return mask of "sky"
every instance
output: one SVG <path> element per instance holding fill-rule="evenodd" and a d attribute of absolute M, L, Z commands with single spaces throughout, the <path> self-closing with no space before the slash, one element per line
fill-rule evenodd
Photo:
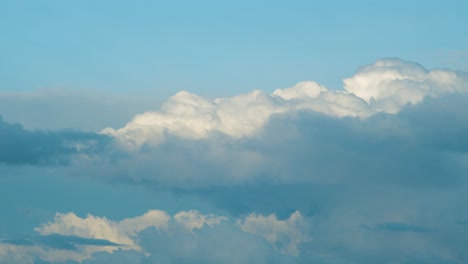
<path fill-rule="evenodd" d="M 0 4 L 0 263 L 325 263 L 468 263 L 466 248 L 468 233 L 468 132 L 468 18 L 464 12 L 468 7 L 466 1 L 321 1 L 123 1 L 32 1 L 4 0 Z"/>

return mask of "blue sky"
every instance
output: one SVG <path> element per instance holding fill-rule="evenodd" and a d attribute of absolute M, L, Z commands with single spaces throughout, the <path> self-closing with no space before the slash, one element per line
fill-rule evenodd
<path fill-rule="evenodd" d="M 468 176 L 468 21 L 465 1 L 325 1 L 234 1 L 16 1 L 1 1 L 0 7 L 0 263 L 327 263 L 466 263 Z"/>
<path fill-rule="evenodd" d="M 2 89 L 21 90 L 56 87 L 113 91 L 157 91 L 166 97 L 179 90 L 191 90 L 206 96 L 226 96 L 255 89 L 270 90 L 289 86 L 301 80 L 315 80 L 334 89 L 341 89 L 341 79 L 352 75 L 357 65 L 364 65 L 382 57 L 399 57 L 421 63 L 428 67 L 466 68 L 466 52 L 468 41 L 465 31 L 468 20 L 463 12 L 467 7 L 463 1 L 393 1 L 389 2 L 361 1 L 292 1 L 238 1 L 234 2 L 204 1 L 140 1 L 130 4 L 126 1 L 1 1 L 2 60 L 0 64 L 2 75 Z"/>

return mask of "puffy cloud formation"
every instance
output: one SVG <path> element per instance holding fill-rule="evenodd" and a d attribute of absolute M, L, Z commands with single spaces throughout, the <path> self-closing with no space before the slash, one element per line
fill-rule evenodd
<path fill-rule="evenodd" d="M 427 70 L 417 64 L 394 59 L 385 59 L 359 69 L 353 77 L 346 79 L 343 91 L 331 91 L 313 82 L 304 82 L 290 88 L 277 90 L 270 94 L 254 92 L 229 98 L 211 100 L 183 92 L 170 99 L 159 112 L 143 114 L 142 124 L 129 123 L 127 128 L 110 130 L 118 141 L 135 150 L 129 151 L 110 145 L 98 152 L 73 152 L 73 159 L 65 166 L 30 166 L 41 162 L 8 162 L 0 167 L 0 187 L 6 201 L 15 201 L 19 209 L 6 202 L 0 224 L 5 235 L 0 247 L 0 254 L 6 263 L 41 263 L 40 260 L 80 260 L 84 263 L 420 263 L 467 263 L 468 257 L 466 252 L 468 219 L 465 202 L 468 198 L 468 103 L 466 73 L 447 70 Z M 124 218 L 130 210 L 140 212 L 150 208 L 161 208 L 172 213 L 167 221 L 155 214 L 116 221 L 94 216 L 81 217 L 71 214 L 58 214 L 55 220 L 36 228 L 37 235 L 17 240 L 9 228 L 15 215 L 26 226 L 28 218 L 50 220 L 54 212 L 68 210 Z M 32 207 L 29 194 L 36 188 L 37 199 Z M 36 150 L 41 140 L 30 140 Z M 59 158 L 62 152 L 58 151 L 47 157 Z M 186 208 L 218 213 L 205 214 Z M 66 178 L 70 185 L 56 183 Z M 56 190 L 45 200 L 47 190 Z M 32 177 L 16 177 L 27 172 Z M 6 137 L 13 138 L 14 132 L 7 132 Z"/>
<path fill-rule="evenodd" d="M 102 133 L 116 137 L 123 145 L 135 150 L 146 143 L 155 144 L 163 142 L 167 134 L 190 139 L 203 139 L 216 132 L 235 138 L 252 136 L 266 124 L 272 115 L 302 111 L 314 111 L 333 117 L 356 117 L 365 118 L 380 112 L 389 113 L 397 113 L 406 105 L 419 103 L 426 97 L 437 97 L 451 93 L 468 91 L 468 77 L 466 73 L 442 69 L 427 70 L 418 64 L 398 59 L 381 59 L 370 65 L 360 68 L 355 75 L 344 80 L 344 89 L 339 91 L 330 90 L 323 86 L 311 81 L 301 82 L 290 88 L 279 89 L 270 94 L 260 91 L 254 91 L 228 98 L 209 99 L 186 92 L 179 92 L 165 103 L 160 112 L 148 112 L 138 115 L 124 127 L 116 130 L 107 127 Z"/>
<path fill-rule="evenodd" d="M 427 70 L 419 64 L 398 59 L 381 59 L 372 64 L 360 68 L 354 76 L 343 80 L 345 90 L 366 101 L 372 109 L 372 112 L 378 112 L 397 113 L 405 104 L 416 104 L 422 101 L 426 96 L 433 97 L 438 97 L 442 95 L 452 93 L 467 92 L 468 76 L 466 73 L 443 69 L 439 69 Z"/>
<path fill-rule="evenodd" d="M 72 213 L 62 214 L 58 213 L 55 217 L 52 223 L 45 224 L 35 229 L 39 234 L 44 235 L 57 234 L 66 235 L 70 235 L 87 238 L 98 239 L 104 239 L 120 245 L 126 249 L 132 249 L 138 251 L 142 250 L 132 238 L 141 231 L 149 227 L 154 227 L 158 229 L 167 227 L 170 217 L 166 212 L 157 210 L 151 210 L 141 216 L 127 219 L 117 222 L 112 221 L 105 218 L 97 217 L 89 215 L 85 218 L 81 218 Z M 109 247 L 104 251 L 112 251 L 116 249 L 115 247 Z"/>
<path fill-rule="evenodd" d="M 289 219 L 283 220 L 278 220 L 276 215 L 272 214 L 268 216 L 265 216 L 253 214 L 249 215 L 242 220 L 238 220 L 238 223 L 243 231 L 263 237 L 277 249 L 284 253 L 296 256 L 299 255 L 299 251 L 298 246 L 310 239 L 303 233 L 304 225 L 304 219 L 298 210 L 291 215 Z"/>
<path fill-rule="evenodd" d="M 68 260 L 81 261 L 92 257 L 95 252 L 106 252 L 111 253 L 117 250 L 132 250 L 145 253 L 138 243 L 137 238 L 140 232 L 148 228 L 153 227 L 157 229 L 167 229 L 171 218 L 166 212 L 158 210 L 151 210 L 142 215 L 132 218 L 127 218 L 116 222 L 103 217 L 88 215 L 84 218 L 79 217 L 73 213 L 57 213 L 53 221 L 42 225 L 34 229 L 40 236 L 32 239 L 12 240 L 0 240 L 0 263 L 11 261 L 15 263 L 31 263 L 36 258 L 52 262 L 63 262 Z"/>
<path fill-rule="evenodd" d="M 240 225 L 240 231 L 232 221 L 226 217 L 209 214 L 205 215 L 196 210 L 182 211 L 175 214 L 173 222 L 165 211 L 155 210 L 150 210 L 144 214 L 133 218 L 127 218 L 120 221 L 113 221 L 103 217 L 88 215 L 84 218 L 79 217 L 72 213 L 57 213 L 53 221 L 42 225 L 34 229 L 40 236 L 22 239 L 6 239 L 0 240 L 0 262 L 31 263 L 38 259 L 50 262 L 63 262 L 71 260 L 80 262 L 92 258 L 96 253 L 103 252 L 110 254 L 115 252 L 132 251 L 143 253 L 147 258 L 151 255 L 141 244 L 142 233 L 153 227 L 159 232 L 151 232 L 151 236 L 161 236 L 161 230 L 176 239 L 181 234 L 195 235 L 194 230 L 200 230 L 205 226 L 209 226 L 211 230 L 217 226 L 220 230 L 218 236 L 224 232 L 220 225 L 223 220 L 229 222 L 228 230 L 234 230 L 234 234 L 241 232 L 247 232 L 264 238 L 283 253 L 296 256 L 299 252 L 297 246 L 305 241 L 304 230 L 298 225 L 303 220 L 300 213 L 296 212 L 286 221 L 276 220 L 275 214 L 267 217 L 255 214 L 236 220 Z M 183 235 L 177 243 L 182 244 L 187 239 L 187 235 Z M 278 243 L 285 243 L 286 248 L 278 247 Z"/>

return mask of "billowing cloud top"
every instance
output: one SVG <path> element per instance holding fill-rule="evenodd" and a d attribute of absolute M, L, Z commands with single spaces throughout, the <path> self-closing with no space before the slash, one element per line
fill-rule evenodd
<path fill-rule="evenodd" d="M 188 92 L 180 92 L 166 101 L 161 110 L 157 112 L 148 112 L 138 115 L 124 127 L 116 130 L 110 128 L 104 129 L 102 133 L 113 136 L 125 146 L 131 149 L 136 149 L 145 144 L 157 144 L 163 142 L 166 134 L 191 139 L 207 138 L 210 134 L 218 132 L 234 138 L 247 137 L 253 135 L 261 129 L 273 114 L 303 111 L 314 111 L 333 117 L 353 117 L 366 118 L 379 112 L 390 113 L 397 113 L 406 105 L 419 103 L 426 97 L 438 97 L 445 94 L 468 91 L 468 77 L 466 73 L 442 69 L 427 70 L 418 64 L 398 59 L 381 59 L 370 65 L 360 68 L 355 75 L 344 80 L 344 90 L 333 91 L 313 81 L 301 82 L 290 88 L 275 90 L 271 95 L 261 91 L 256 91 L 227 98 L 208 99 Z"/>

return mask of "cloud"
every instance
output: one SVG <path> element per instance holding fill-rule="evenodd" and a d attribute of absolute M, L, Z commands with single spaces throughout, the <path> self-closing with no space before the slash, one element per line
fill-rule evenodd
<path fill-rule="evenodd" d="M 74 175 L 93 175 L 98 172 L 104 181 L 143 184 L 150 188 L 159 188 L 202 190 L 211 188 L 253 185 L 259 182 L 281 184 L 335 184 L 356 181 L 380 181 L 387 184 L 402 184 L 406 186 L 450 186 L 464 179 L 461 172 L 468 166 L 462 153 L 468 146 L 464 133 L 468 132 L 465 101 L 468 96 L 467 73 L 449 70 L 433 69 L 429 71 L 418 64 L 397 59 L 383 59 L 359 69 L 354 76 L 344 80 L 344 91 L 332 91 L 314 82 L 302 82 L 290 88 L 276 90 L 271 94 L 257 91 L 228 98 L 208 99 L 182 91 L 165 102 L 161 111 L 141 114 L 121 129 L 107 129 L 103 133 L 114 139 L 123 149 L 118 147 L 96 159 L 74 160 Z"/>
<path fill-rule="evenodd" d="M 466 73 L 443 69 L 439 69 L 427 70 L 420 65 L 412 62 L 403 61 L 399 59 L 383 59 L 377 61 L 371 65 L 361 67 L 355 75 L 349 78 L 343 80 L 345 90 L 356 95 L 375 107 L 373 111 L 393 113 L 398 112 L 402 106 L 409 104 L 416 104 L 422 101 L 426 96 L 431 97 L 437 97 L 446 94 L 452 93 L 467 92 L 466 88 L 468 77 Z"/>
<path fill-rule="evenodd" d="M 313 111 L 333 117 L 355 117 L 366 118 L 377 113 L 397 113 L 406 105 L 419 103 L 426 97 L 437 97 L 448 94 L 468 91 L 468 73 L 439 69 L 427 70 L 418 64 L 398 59 L 381 59 L 370 65 L 360 68 L 355 75 L 344 80 L 344 89 L 340 91 L 333 91 L 312 81 L 298 83 L 293 88 L 279 89 L 270 94 L 260 91 L 256 91 L 227 98 L 208 99 L 186 92 L 180 92 L 166 101 L 160 112 L 148 112 L 138 115 L 124 127 L 119 129 L 106 128 L 102 133 L 112 136 L 119 140 L 121 144 L 131 149 L 137 149 L 146 144 L 159 144 L 164 141 L 168 134 L 187 139 L 200 139 L 209 137 L 212 133 L 221 133 L 234 138 L 251 137 L 260 131 L 273 115 L 303 111 Z"/>
<path fill-rule="evenodd" d="M 449 187 L 464 181 L 463 171 L 468 168 L 465 153 L 468 148 L 468 142 L 463 135 L 468 131 L 466 112 L 468 108 L 465 103 L 468 97 L 463 94 L 428 99 L 423 103 L 413 106 L 408 106 L 396 114 L 380 113 L 365 119 L 353 118 L 337 118 L 314 112 L 274 115 L 258 134 L 249 138 L 237 139 L 221 135 L 195 140 L 183 139 L 173 136 L 167 136 L 166 141 L 156 146 L 147 146 L 138 151 L 116 155 L 118 151 L 111 154 L 111 158 L 104 156 L 89 160 L 77 160 L 73 167 L 72 174 L 83 175 L 93 175 L 99 172 L 99 178 L 105 181 L 142 184 L 149 188 L 166 188 L 184 190 L 203 190 L 221 187 L 231 187 L 247 185 L 251 187 L 257 184 L 340 184 L 363 181 L 367 183 L 394 184 L 417 188 L 424 187 Z M 231 193 L 229 189 L 218 193 L 222 196 Z M 215 190 L 206 194 L 217 195 Z M 244 201 L 241 196 L 237 201 Z"/>
<path fill-rule="evenodd" d="M 344 90 L 332 91 L 314 82 L 302 82 L 290 88 L 276 90 L 270 94 L 258 91 L 227 98 L 210 99 L 183 92 L 168 100 L 160 111 L 140 114 L 123 128 L 106 130 L 103 137 L 115 139 L 91 155 L 71 154 L 68 166 L 27 168 L 34 175 L 48 174 L 69 179 L 86 178 L 111 184 L 102 189 L 109 193 L 112 188 L 144 188 L 151 196 L 132 200 L 128 203 L 142 210 L 155 207 L 164 209 L 168 220 L 155 213 L 119 221 L 91 215 L 82 217 L 72 214 L 58 214 L 55 220 L 38 227 L 39 237 L 61 236 L 83 238 L 89 243 L 113 243 L 117 245 L 85 245 L 67 240 L 76 250 L 64 251 L 33 237 L 25 240 L 8 240 L 0 246 L 0 255 L 12 257 L 26 256 L 47 259 L 81 259 L 86 263 L 291 263 L 465 263 L 468 258 L 466 251 L 466 214 L 468 155 L 468 89 L 466 73 L 442 69 L 428 70 L 417 64 L 396 59 L 384 59 L 359 69 L 353 77 L 344 80 Z M 93 202 L 83 201 L 79 208 L 93 207 L 96 215 L 98 211 Z M 59 151 L 46 159 L 54 159 L 64 154 Z M 125 208 L 119 202 L 119 215 L 123 217 Z M 17 164 L 43 164 L 37 161 Z M 22 263 L 10 258 L 9 263 Z M 113 199 L 108 208 L 115 207 Z"/>
<path fill-rule="evenodd" d="M 304 234 L 304 219 L 298 210 L 291 215 L 289 219 L 283 220 L 278 220 L 275 215 L 264 216 L 253 214 L 249 215 L 242 220 L 239 220 L 238 223 L 242 231 L 263 237 L 265 239 L 281 252 L 295 256 L 299 256 L 299 251 L 298 246 L 310 239 Z"/>
<path fill-rule="evenodd" d="M 468 242 L 462 234 L 466 228 L 456 222 L 467 218 L 463 202 L 467 198 L 468 140 L 467 74 L 463 72 L 437 69 L 428 70 L 415 63 L 392 59 L 384 59 L 359 69 L 355 75 L 345 80 L 344 91 L 331 91 L 314 82 L 304 82 L 290 88 L 278 90 L 272 93 L 254 92 L 236 97 L 211 100 L 186 93 L 178 94 L 167 102 L 162 111 L 142 114 L 120 130 L 113 130 L 113 136 L 132 151 L 121 150 L 129 157 L 120 159 L 121 165 L 114 168 L 106 180 L 141 184 L 152 190 L 170 189 L 182 196 L 193 197 L 235 216 L 239 228 L 266 241 L 279 251 L 298 256 L 298 261 L 304 263 L 366 263 L 387 262 L 410 263 L 463 263 L 468 259 L 463 246 Z M 185 237 L 187 252 L 194 252 L 194 240 Z M 299 209 L 304 221 L 293 222 L 291 215 Z M 307 227 L 308 232 L 295 235 L 295 227 Z M 168 249 L 167 260 L 177 253 Z M 99 171 L 106 171 L 108 167 L 101 162 Z"/>
<path fill-rule="evenodd" d="M 4 122 L 0 115 L 0 163 L 13 164 L 19 165 L 24 164 L 57 164 L 66 163 L 72 155 L 81 155 L 85 156 L 92 155 L 101 151 L 104 146 L 110 141 L 108 137 L 94 133 L 75 131 L 32 131 L 24 129 L 21 125 Z"/>
<path fill-rule="evenodd" d="M 413 232 L 428 233 L 432 231 L 426 228 L 407 224 L 394 222 L 390 222 L 388 223 L 379 224 L 376 228 L 379 230 L 389 231 L 394 232 Z"/>
<path fill-rule="evenodd" d="M 49 235 L 53 234 L 70 235 L 95 239 L 104 239 L 122 245 L 118 247 L 108 247 L 105 251 L 111 252 L 119 248 L 123 248 L 128 250 L 132 249 L 138 251 L 142 251 L 139 245 L 134 241 L 133 236 L 145 229 L 150 227 L 154 227 L 158 229 L 167 227 L 170 216 L 166 212 L 155 210 L 151 210 L 141 216 L 129 219 L 124 219 L 118 222 L 111 221 L 105 218 L 97 217 L 89 215 L 85 218 L 81 218 L 72 213 L 62 214 L 58 213 L 55 217 L 53 222 L 45 224 L 35 229 L 40 235 Z"/>
<path fill-rule="evenodd" d="M 205 215 L 196 210 L 182 211 L 175 214 L 173 220 L 165 211 L 155 210 L 149 210 L 146 214 L 132 218 L 127 218 L 120 221 L 113 221 L 106 218 L 89 215 L 83 219 L 72 213 L 57 213 L 53 221 L 35 228 L 38 236 L 20 239 L 0 239 L 0 262 L 10 261 L 14 259 L 15 263 L 30 263 L 35 259 L 39 259 L 49 262 L 62 262 L 71 260 L 81 262 L 99 255 L 99 253 L 115 254 L 121 254 L 125 251 L 139 252 L 141 258 L 160 258 L 160 255 L 150 256 L 164 248 L 164 244 L 174 246 L 170 250 L 179 250 L 178 255 L 184 258 L 193 258 L 195 253 L 191 248 L 197 244 L 184 249 L 184 245 L 188 246 L 187 242 L 194 243 L 204 243 L 199 247 L 218 247 L 226 253 L 228 248 L 224 244 L 234 238 L 240 238 L 248 243 L 263 247 L 261 243 L 244 233 L 247 232 L 264 238 L 273 245 L 276 250 L 277 244 L 286 243 L 285 248 L 281 245 L 279 251 L 287 255 L 297 256 L 299 252 L 298 246 L 305 241 L 301 224 L 303 220 L 300 213 L 296 212 L 286 221 L 277 220 L 273 214 L 267 217 L 261 215 L 253 214 L 241 219 L 234 220 L 212 214 Z M 236 257 L 232 255 L 222 255 L 216 259 L 225 261 Z M 157 237 L 164 238 L 164 243 L 149 243 Z M 211 231 L 204 231 L 203 226 L 209 226 Z M 212 241 L 216 237 L 222 238 L 222 241 Z M 266 228 L 259 230 L 265 224 Z M 227 221 L 226 225 L 220 224 Z M 260 254 L 265 252 L 256 252 Z"/>
<path fill-rule="evenodd" d="M 185 228 L 191 232 L 195 229 L 201 229 L 206 225 L 212 227 L 219 224 L 223 221 L 229 220 L 226 217 L 218 216 L 212 214 L 206 215 L 201 214 L 199 211 L 193 210 L 188 211 L 184 211 L 177 213 L 174 217 L 175 221 L 182 225 Z"/>
<path fill-rule="evenodd" d="M 97 246 L 120 246 L 120 245 L 109 241 L 104 239 L 99 239 L 85 238 L 77 236 L 63 235 L 53 234 L 51 235 L 39 236 L 31 238 L 21 239 L 13 240 L 15 239 L 6 239 L 2 240 L 2 243 L 13 245 L 24 246 L 30 246 L 38 244 L 51 248 L 55 249 L 76 250 L 78 246 L 84 245 Z"/>

